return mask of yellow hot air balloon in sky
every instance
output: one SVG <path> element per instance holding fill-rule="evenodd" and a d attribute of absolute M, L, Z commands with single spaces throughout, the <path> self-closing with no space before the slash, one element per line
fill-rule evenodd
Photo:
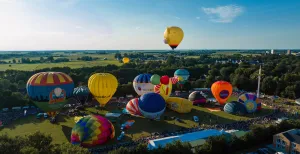
<path fill-rule="evenodd" d="M 107 73 L 96 73 L 89 78 L 88 83 L 88 87 L 90 91 L 98 102 L 100 103 L 100 106 L 105 106 L 108 101 L 109 101 L 116 91 L 118 86 L 118 82 L 115 76 L 111 74 Z"/>
<path fill-rule="evenodd" d="M 167 27 L 167 28 L 164 33 L 164 40 L 165 44 L 167 44 L 174 50 L 181 42 L 183 40 L 184 34 L 183 30 L 181 28 L 174 26 L 170 27 Z"/>
<path fill-rule="evenodd" d="M 127 57 L 125 57 L 122 59 L 124 64 L 129 63 L 130 59 Z"/>

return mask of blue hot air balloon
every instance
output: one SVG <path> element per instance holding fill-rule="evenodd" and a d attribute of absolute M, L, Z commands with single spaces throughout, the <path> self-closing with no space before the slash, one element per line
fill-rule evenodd
<path fill-rule="evenodd" d="M 188 79 L 190 75 L 190 73 L 185 69 L 179 69 L 175 71 L 174 76 L 179 78 L 180 79 L 178 83 L 181 85 L 183 85 Z"/>
<path fill-rule="evenodd" d="M 82 103 L 84 103 L 88 100 L 90 93 L 90 92 L 87 86 L 81 86 L 74 88 L 73 93 L 73 95 L 77 100 L 78 101 Z"/>
<path fill-rule="evenodd" d="M 154 86 L 151 82 L 150 79 L 152 75 L 150 74 L 141 74 L 137 76 L 136 76 L 134 80 L 133 81 L 133 85 L 134 89 L 139 96 L 140 94 L 140 96 L 147 93 L 152 92 L 153 92 L 154 88 Z"/>
<path fill-rule="evenodd" d="M 224 112 L 226 112 L 230 114 L 240 114 L 242 115 L 247 113 L 246 106 L 245 108 L 244 104 L 241 103 L 236 101 L 231 101 L 233 102 L 227 103 L 225 104 L 224 108 Z"/>
<path fill-rule="evenodd" d="M 147 118 L 154 119 L 159 119 L 161 115 L 162 115 L 165 110 L 166 106 L 166 103 L 162 96 L 156 93 L 150 92 L 152 93 L 147 93 L 143 95 L 139 98 L 139 109 L 143 116 Z"/>

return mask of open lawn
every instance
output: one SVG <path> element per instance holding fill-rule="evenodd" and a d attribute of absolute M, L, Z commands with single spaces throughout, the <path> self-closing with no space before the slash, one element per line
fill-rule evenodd
<path fill-rule="evenodd" d="M 126 136 L 123 141 L 135 140 L 143 136 L 147 136 L 154 132 L 173 131 L 177 130 L 181 128 L 188 128 L 196 126 L 200 124 L 208 124 L 225 123 L 229 123 L 240 120 L 246 120 L 250 118 L 264 115 L 268 114 L 272 112 L 272 110 L 267 108 L 263 108 L 259 113 L 251 114 L 244 116 L 239 116 L 228 114 L 222 111 L 216 112 L 212 112 L 207 109 L 202 107 L 194 106 L 192 112 L 185 114 L 180 114 L 173 111 L 167 109 L 162 116 L 160 121 L 151 121 L 148 119 L 140 117 L 134 117 L 125 115 L 118 119 L 113 123 L 116 131 L 116 135 L 115 139 L 109 142 L 108 144 L 114 144 L 118 142 L 116 138 L 121 134 L 120 133 L 120 129 L 121 125 L 128 120 L 135 120 L 135 122 L 131 128 L 126 132 Z M 47 120 L 40 120 L 35 118 L 35 116 L 30 116 L 16 121 L 12 124 L 2 129 L 0 134 L 5 133 L 12 136 L 23 135 L 34 132 L 38 130 L 45 133 L 49 133 L 53 138 L 55 143 L 60 143 L 69 141 L 70 136 L 72 128 L 75 123 L 73 117 L 58 116 L 58 124 L 52 124 Z M 115 111 L 119 111 L 123 110 L 117 107 L 117 103 L 109 103 L 104 109 L 88 108 L 84 111 L 90 114 L 99 114 L 104 116 L 107 112 Z M 181 119 L 183 123 L 177 122 L 179 121 L 168 119 L 173 116 Z M 199 123 L 195 123 L 192 119 L 193 116 L 199 116 Z"/>

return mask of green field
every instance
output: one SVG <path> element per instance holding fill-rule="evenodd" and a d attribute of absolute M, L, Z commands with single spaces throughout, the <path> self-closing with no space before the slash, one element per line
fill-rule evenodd
<path fill-rule="evenodd" d="M 104 66 L 110 64 L 118 65 L 119 66 L 123 64 L 114 58 L 114 54 L 99 54 L 101 55 L 93 54 L 82 54 L 78 53 L 80 54 L 74 54 L 62 55 L 64 58 L 64 56 L 71 60 L 70 62 L 51 63 L 47 63 L 27 64 L 18 64 L 20 63 L 12 64 L 0 64 L 0 71 L 3 71 L 8 69 L 21 70 L 25 70 L 29 71 L 41 69 L 45 68 L 60 67 L 80 68 L 85 67 Z M 89 57 L 99 58 L 98 60 L 92 61 L 81 61 L 77 60 L 78 57 L 82 57 L 83 56 L 91 56 Z M 6 62 L 11 61 L 14 59 L 18 62 L 21 58 L 12 58 L 10 59 L 5 59 Z M 40 57 L 30 57 L 31 60 L 36 60 L 40 59 Z M 55 56 L 54 54 L 54 59 L 60 58 L 59 57 L 59 55 Z M 107 60 L 103 60 L 103 58 L 107 58 Z"/>
<path fill-rule="evenodd" d="M 137 139 L 143 136 L 148 136 L 154 132 L 173 131 L 177 130 L 183 127 L 188 128 L 200 125 L 194 122 L 192 118 L 194 116 L 198 116 L 201 124 L 210 124 L 225 123 L 229 123 L 240 120 L 246 120 L 251 118 L 268 114 L 272 112 L 272 110 L 267 108 L 263 108 L 259 113 L 251 114 L 244 116 L 238 116 L 229 114 L 221 111 L 217 112 L 212 112 L 207 109 L 202 107 L 194 106 L 192 112 L 185 114 L 180 114 L 170 110 L 166 110 L 162 116 L 160 121 L 151 121 L 147 119 L 139 117 L 133 117 L 123 116 L 116 121 L 114 125 L 116 132 L 116 138 L 107 144 L 114 144 L 118 142 L 116 139 L 120 134 L 120 130 L 121 124 L 128 120 L 135 120 L 134 125 L 126 132 L 126 136 L 123 141 L 128 141 Z M 71 130 L 75 123 L 74 118 L 70 117 L 66 117 L 58 116 L 58 124 L 52 124 L 47 120 L 40 120 L 35 118 L 35 116 L 30 116 L 16 121 L 12 124 L 1 130 L 1 134 L 6 133 L 11 136 L 24 135 L 34 132 L 38 130 L 42 132 L 50 134 L 53 138 L 55 143 L 68 142 L 71 134 Z M 87 108 L 85 112 L 90 114 L 97 113 L 101 115 L 105 115 L 105 113 L 116 110 L 122 111 L 118 109 L 116 103 L 112 103 L 107 105 L 105 109 L 102 110 L 94 108 Z M 174 116 L 182 119 L 184 123 L 177 122 L 176 120 L 165 120 L 164 118 L 165 116 L 170 117 Z"/>

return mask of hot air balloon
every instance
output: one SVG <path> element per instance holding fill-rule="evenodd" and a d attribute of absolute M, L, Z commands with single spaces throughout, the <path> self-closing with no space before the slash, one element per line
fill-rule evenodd
<path fill-rule="evenodd" d="M 201 104 L 207 103 L 206 102 L 206 98 L 202 95 L 204 94 L 198 91 L 195 91 L 191 93 L 188 98 L 190 102 L 191 101 L 192 101 L 194 105 Z"/>
<path fill-rule="evenodd" d="M 151 76 L 150 80 L 153 85 L 157 85 L 160 84 L 160 79 L 161 77 L 159 75 L 155 74 Z"/>
<path fill-rule="evenodd" d="M 182 86 L 188 79 L 190 75 L 188 71 L 185 69 L 179 69 L 175 71 L 174 76 L 174 77 L 178 77 L 179 79 L 178 83 Z"/>
<path fill-rule="evenodd" d="M 193 102 L 190 101 L 186 99 L 177 97 L 169 97 L 167 101 L 166 100 L 167 106 L 168 108 L 175 111 L 179 113 L 187 113 L 191 112 L 191 111 L 193 107 Z"/>
<path fill-rule="evenodd" d="M 218 81 L 214 83 L 213 83 L 211 87 L 212 94 L 213 94 L 217 101 L 221 104 L 225 104 L 225 103 L 231 95 L 232 93 L 232 86 L 229 82 L 223 81 Z"/>
<path fill-rule="evenodd" d="M 261 109 L 261 100 L 254 94 L 249 93 L 245 93 L 245 94 L 240 95 L 238 101 L 243 104 L 244 104 L 248 113 L 252 113 L 256 111 Z"/>
<path fill-rule="evenodd" d="M 149 93 L 142 95 L 139 99 L 139 109 L 143 116 L 147 118 L 154 119 L 159 119 L 161 115 L 162 115 L 165 110 L 166 106 L 166 102 L 165 101 L 159 94 L 153 93 Z"/>
<path fill-rule="evenodd" d="M 80 86 L 75 88 L 74 87 L 73 95 L 76 99 L 77 101 L 83 104 L 84 103 L 88 100 L 90 93 L 88 87 L 84 86 Z"/>
<path fill-rule="evenodd" d="M 181 28 L 174 26 L 170 27 L 167 27 L 167 28 L 164 33 L 164 40 L 165 44 L 167 44 L 174 50 L 181 42 L 183 40 L 184 34 L 183 30 Z"/>
<path fill-rule="evenodd" d="M 73 81 L 70 76 L 64 73 L 60 72 L 42 72 L 35 74 L 30 78 L 29 79 L 26 86 L 27 92 L 31 100 L 33 100 L 34 104 L 49 115 L 53 117 L 57 114 L 55 113 L 60 110 L 66 104 L 67 100 L 67 99 L 71 97 L 73 93 L 74 85 Z"/>
<path fill-rule="evenodd" d="M 124 57 L 122 60 L 124 64 L 129 63 L 130 59 L 128 57 Z"/>
<path fill-rule="evenodd" d="M 137 98 L 135 98 L 131 100 L 127 103 L 126 108 L 127 112 L 132 115 L 136 116 L 140 116 L 142 115 L 140 111 L 138 105 L 139 107 L 139 99 Z"/>
<path fill-rule="evenodd" d="M 178 78 L 176 77 L 169 78 L 168 76 L 164 76 L 161 78 L 165 77 L 159 81 L 164 82 L 164 84 L 162 83 L 159 84 L 154 86 L 154 92 L 159 94 L 166 100 L 168 99 L 172 91 L 172 84 L 176 84 L 178 82 Z M 167 78 L 168 78 L 168 80 L 164 80 Z"/>
<path fill-rule="evenodd" d="M 77 145 L 79 144 L 84 147 L 90 147 L 103 144 L 107 142 L 108 140 L 113 139 L 115 135 L 115 131 L 114 127 L 111 122 L 107 119 L 101 116 L 94 115 L 90 115 L 82 118 L 76 123 L 72 130 L 71 135 L 71 143 Z"/>
<path fill-rule="evenodd" d="M 88 81 L 88 87 L 90 91 L 95 98 L 100 104 L 102 107 L 106 105 L 106 104 L 112 97 L 116 91 L 118 86 L 118 82 L 115 76 L 111 74 L 107 73 L 96 73 L 91 76 Z"/>
<path fill-rule="evenodd" d="M 154 85 L 152 84 L 150 80 L 151 76 L 151 74 L 141 74 L 137 76 L 136 76 L 134 80 L 133 81 L 133 85 L 134 89 L 139 96 L 140 94 L 140 96 L 146 93 L 153 92 Z"/>
<path fill-rule="evenodd" d="M 224 108 L 224 112 L 226 112 L 230 114 L 238 114 L 243 115 L 247 113 L 247 111 L 244 105 L 244 104 L 241 103 L 236 101 L 231 101 L 233 102 L 227 103 L 225 104 Z"/>

